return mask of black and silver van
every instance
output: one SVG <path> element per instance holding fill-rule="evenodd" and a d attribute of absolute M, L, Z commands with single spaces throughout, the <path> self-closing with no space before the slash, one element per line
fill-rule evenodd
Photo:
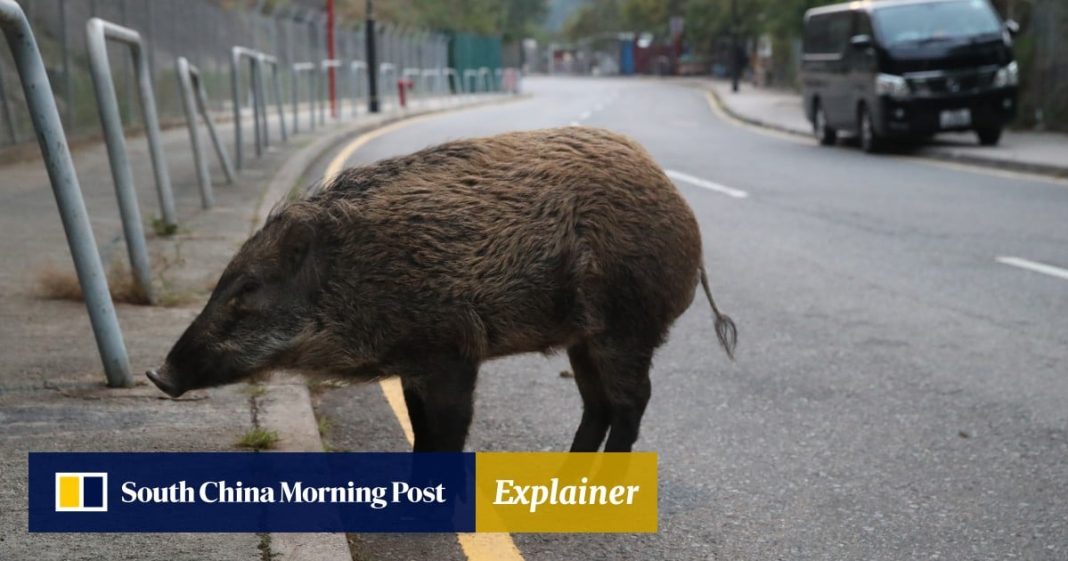
<path fill-rule="evenodd" d="M 1016 113 L 1018 70 L 1012 50 L 1012 36 L 1018 28 L 1013 21 L 1003 22 L 987 0 L 871 0 L 839 4 L 811 9 L 805 13 L 802 67 L 802 80 L 805 110 L 820 144 L 834 144 L 839 130 L 858 135 L 865 151 L 877 151 L 887 138 L 923 139 L 941 131 L 975 130 L 982 145 L 996 145 L 1006 124 Z"/>

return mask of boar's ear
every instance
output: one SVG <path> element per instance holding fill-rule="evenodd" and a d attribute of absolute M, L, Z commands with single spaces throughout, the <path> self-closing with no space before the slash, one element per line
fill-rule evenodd
<path fill-rule="evenodd" d="M 313 253 L 315 249 L 317 233 L 314 224 L 306 222 L 297 222 L 290 226 L 281 241 L 281 257 L 283 269 L 288 273 L 294 276 L 306 277 L 310 281 L 316 280 L 318 276 L 314 263 Z"/>

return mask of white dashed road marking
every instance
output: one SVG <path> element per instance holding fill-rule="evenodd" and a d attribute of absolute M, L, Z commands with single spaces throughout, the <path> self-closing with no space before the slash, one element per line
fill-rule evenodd
<path fill-rule="evenodd" d="M 1016 257 L 1006 256 L 998 256 L 995 261 L 1003 264 L 1028 270 L 1059 278 L 1064 280 L 1068 280 L 1068 269 L 1064 269 L 1059 267 Z"/>
<path fill-rule="evenodd" d="M 748 198 L 748 193 L 744 191 L 732 188 L 710 181 L 706 180 L 673 170 L 665 170 L 666 175 L 673 180 L 682 182 L 726 195 L 735 198 Z"/>

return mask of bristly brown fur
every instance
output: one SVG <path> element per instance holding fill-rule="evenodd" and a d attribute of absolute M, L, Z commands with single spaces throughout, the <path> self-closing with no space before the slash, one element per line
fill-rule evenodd
<path fill-rule="evenodd" d="M 195 364 L 182 356 L 227 344 L 211 364 L 233 367 L 224 379 L 245 376 L 247 370 L 282 367 L 367 378 L 387 374 L 401 375 L 416 431 L 416 450 L 461 448 L 470 418 L 470 398 L 478 365 L 487 359 L 525 352 L 567 349 L 586 410 L 572 449 L 597 449 L 611 426 L 606 450 L 631 449 L 649 394 L 648 370 L 654 350 L 663 342 L 673 321 L 689 307 L 700 277 L 716 316 L 716 332 L 729 355 L 734 352 L 734 323 L 715 308 L 702 267 L 701 237 L 696 219 L 679 192 L 645 150 L 626 137 L 602 129 L 570 127 L 455 141 L 411 154 L 345 170 L 326 186 L 276 208 L 263 228 L 236 255 L 206 309 L 175 348 L 167 362 Z M 254 315 L 263 312 L 242 336 L 243 317 L 226 306 Z"/>

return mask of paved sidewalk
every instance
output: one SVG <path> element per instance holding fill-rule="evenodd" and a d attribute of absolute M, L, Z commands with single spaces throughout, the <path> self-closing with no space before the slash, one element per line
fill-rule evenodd
<path fill-rule="evenodd" d="M 201 308 L 222 268 L 256 225 L 259 210 L 302 180 L 300 174 L 314 158 L 343 138 L 403 116 L 394 112 L 348 119 L 291 138 L 285 145 L 278 142 L 276 115 L 271 115 L 272 145 L 262 158 L 255 158 L 251 142 L 246 148 L 245 168 L 234 185 L 226 185 L 213 153 L 211 170 L 215 185 L 216 208 L 202 211 L 187 132 L 183 127 L 164 131 L 163 139 L 181 229 L 171 238 L 154 237 L 146 225 L 158 289 L 172 302 L 172 307 L 116 304 L 137 385 L 128 389 L 107 389 L 83 302 L 41 298 L 39 281 L 44 270 L 73 278 L 73 268 L 48 179 L 40 160 L 34 159 L 0 167 L 0 253 L 0 343 L 5 357 L 0 369 L 0 551 L 0 560 L 15 559 L 262 559 L 285 553 L 287 560 L 313 558 L 316 551 L 348 554 L 342 537 L 330 542 L 330 535 L 182 534 L 28 534 L 27 529 L 27 453 L 33 451 L 234 451 L 236 441 L 255 425 L 279 430 L 281 450 L 321 448 L 305 385 L 275 380 L 261 393 L 244 384 L 194 392 L 173 401 L 145 382 L 140 373 L 159 364 L 174 341 Z M 105 263 L 125 264 L 126 256 L 105 147 L 95 143 L 76 150 L 73 155 L 95 235 Z M 127 139 L 143 219 L 147 222 L 159 211 L 144 137 Z M 420 101 L 406 115 L 448 108 L 497 98 L 484 96 Z M 219 130 L 228 148 L 232 149 L 233 124 L 222 123 Z M 249 119 L 245 139 L 253 138 Z"/>
<path fill-rule="evenodd" d="M 1055 133 L 1016 131 L 1006 130 L 998 147 L 981 147 L 973 133 L 945 133 L 937 135 L 932 141 L 909 151 L 915 155 L 993 167 L 1068 177 L 1068 135 Z M 785 132 L 807 136 L 811 136 L 811 125 L 805 117 L 800 96 L 794 92 L 758 88 L 746 83 L 740 84 L 739 93 L 731 92 L 730 82 L 718 80 L 701 80 L 720 100 L 721 106 L 731 115 L 749 123 Z"/>

